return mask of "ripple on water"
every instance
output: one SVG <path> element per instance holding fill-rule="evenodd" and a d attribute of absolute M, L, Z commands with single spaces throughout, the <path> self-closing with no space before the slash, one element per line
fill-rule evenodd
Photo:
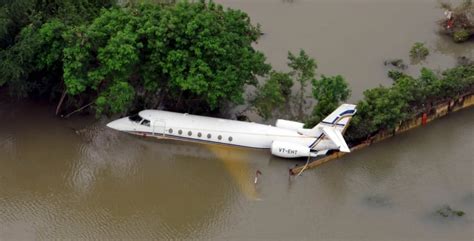
<path fill-rule="evenodd" d="M 17 153 L 16 145 L 16 141 L 14 137 L 10 135 L 5 135 L 7 136 L 0 136 L 0 151 L 2 154 L 3 155 L 8 155 L 8 157 L 12 157 L 16 155 Z"/>
<path fill-rule="evenodd" d="M 78 153 L 78 157 L 73 163 L 68 180 L 69 185 L 78 190 L 85 192 L 91 189 L 101 174 L 108 173 L 116 177 L 125 178 L 136 173 L 137 169 L 136 161 L 138 154 L 138 147 L 132 145 L 128 145 L 120 138 L 124 136 L 105 128 L 103 124 L 99 123 L 83 131 L 83 135 L 87 136 L 88 141 L 81 144 Z"/>

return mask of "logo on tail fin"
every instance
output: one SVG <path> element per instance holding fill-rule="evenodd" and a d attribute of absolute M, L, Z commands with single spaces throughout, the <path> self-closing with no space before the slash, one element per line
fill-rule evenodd
<path fill-rule="evenodd" d="M 321 122 L 312 129 L 306 133 L 316 137 L 315 141 L 309 146 L 312 149 L 316 147 L 322 140 L 326 138 L 336 145 L 340 151 L 346 152 L 350 151 L 342 135 L 345 131 L 351 118 L 356 112 L 356 105 L 348 104 L 343 104 L 334 111 L 329 115 Z"/>

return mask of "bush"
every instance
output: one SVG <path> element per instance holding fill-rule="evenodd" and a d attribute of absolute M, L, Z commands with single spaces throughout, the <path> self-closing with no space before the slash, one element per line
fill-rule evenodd
<path fill-rule="evenodd" d="M 445 71 L 439 76 L 429 69 L 423 68 L 418 78 L 405 75 L 398 77 L 396 72 L 392 72 L 392 77 L 397 79 L 391 87 L 378 87 L 364 91 L 364 98 L 357 103 L 357 113 L 354 117 L 346 133 L 346 140 L 351 143 L 356 143 L 363 140 L 381 130 L 393 130 L 402 122 L 416 115 L 420 109 L 438 101 L 455 98 L 474 89 L 474 65 L 453 67 Z"/>
<path fill-rule="evenodd" d="M 407 75 L 403 73 L 403 72 L 395 70 L 389 70 L 388 73 L 388 77 L 395 81 Z"/>
<path fill-rule="evenodd" d="M 470 36 L 469 32 L 465 29 L 460 29 L 462 30 L 455 31 L 453 35 L 453 37 L 454 41 L 460 43 L 458 42 L 463 42 L 468 40 Z"/>
<path fill-rule="evenodd" d="M 350 97 L 351 91 L 348 86 L 348 84 L 343 77 L 339 75 L 335 76 L 328 76 L 322 75 L 320 79 L 314 79 L 312 82 L 313 88 L 312 86 L 313 97 L 317 102 L 317 106 L 314 106 L 312 114 L 310 118 L 305 121 L 305 127 L 312 127 L 321 121 L 324 117 L 328 115 L 338 107 L 340 103 L 345 101 Z"/>
<path fill-rule="evenodd" d="M 423 60 L 429 55 L 429 51 L 427 47 L 422 43 L 418 42 L 416 42 L 412 47 L 410 51 L 410 56 L 412 59 L 413 60 Z"/>

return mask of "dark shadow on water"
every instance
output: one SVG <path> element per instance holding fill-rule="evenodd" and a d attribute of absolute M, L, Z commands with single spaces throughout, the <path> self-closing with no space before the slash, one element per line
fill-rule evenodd
<path fill-rule="evenodd" d="M 363 198 L 362 200 L 363 204 L 371 208 L 390 208 L 394 206 L 394 204 L 390 197 L 386 195 L 382 194 L 371 194 L 373 195 L 368 195 Z"/>
<path fill-rule="evenodd" d="M 466 225 L 471 224 L 473 223 L 473 219 L 466 214 L 462 215 L 462 216 L 454 214 L 443 214 L 448 212 L 446 210 L 449 205 L 441 205 L 439 206 L 433 207 L 423 215 L 422 219 L 427 223 L 430 223 L 436 225 L 449 227 L 453 225 Z M 454 209 L 458 210 L 458 208 Z"/>

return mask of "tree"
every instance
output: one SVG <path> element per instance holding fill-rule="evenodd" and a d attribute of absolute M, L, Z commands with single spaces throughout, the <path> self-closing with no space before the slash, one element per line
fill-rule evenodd
<path fill-rule="evenodd" d="M 308 55 L 306 53 L 304 50 L 300 50 L 299 54 L 295 56 L 292 52 L 288 52 L 288 65 L 291 69 L 290 74 L 299 84 L 300 86 L 298 102 L 297 104 L 299 108 L 298 113 L 298 118 L 303 120 L 304 116 L 304 110 L 306 106 L 306 101 L 305 90 L 308 83 L 313 81 L 316 73 L 315 71 L 317 67 L 316 61 Z"/>
<path fill-rule="evenodd" d="M 426 58 L 429 54 L 429 50 L 424 44 L 424 43 L 417 42 L 416 41 L 410 50 L 410 57 L 412 61 L 416 63 L 426 59 Z"/>
<path fill-rule="evenodd" d="M 108 7 L 113 5 L 112 0 L 80 0 L 76 1 L 70 0 L 51 0 L 47 1 L 33 0 L 16 0 L 3 2 L 0 8 L 0 58 L 3 62 L 0 66 L 0 87 L 6 84 L 13 96 L 24 97 L 32 94 L 49 97 L 53 96 L 62 84 L 62 50 L 64 42 L 61 35 L 72 25 L 86 22 L 95 16 L 102 7 Z"/>
<path fill-rule="evenodd" d="M 136 105 L 140 108 L 162 105 L 171 110 L 186 111 L 215 110 L 224 102 L 242 103 L 245 85 L 257 85 L 257 76 L 265 76 L 270 69 L 263 54 L 255 50 L 252 45 L 260 35 L 259 27 L 251 24 L 248 16 L 239 10 L 225 9 L 220 5 L 201 1 L 196 3 L 182 2 L 173 5 L 163 4 L 133 4 L 128 7 L 111 7 L 110 0 L 58 1 L 21 0 L 8 3 L 0 7 L 0 33 L 2 37 L 0 56 L 2 60 L 0 67 L 0 86 L 6 84 L 14 96 L 25 96 L 34 92 L 38 94 L 62 93 L 60 104 L 66 99 L 76 107 L 93 104 L 98 113 L 110 113 L 125 112 Z M 30 10 L 25 12 L 17 11 L 18 5 Z"/>
<path fill-rule="evenodd" d="M 404 93 L 401 93 L 397 88 L 388 88 L 380 86 L 376 88 L 367 90 L 364 93 L 364 98 L 357 103 L 357 113 L 352 120 L 347 132 L 348 140 L 354 140 L 366 138 L 375 132 L 381 130 L 392 130 L 404 120 L 408 117 L 407 111 L 408 105 L 404 97 Z"/>
<path fill-rule="evenodd" d="M 263 117 L 266 120 L 270 118 L 275 110 L 281 110 L 291 95 L 291 89 L 293 82 L 288 73 L 272 71 L 270 74 L 269 79 L 262 85 L 257 87 L 256 93 L 256 97 L 251 101 L 250 106 L 254 107 L 259 115 Z"/>
<path fill-rule="evenodd" d="M 349 127 L 346 133 L 348 140 L 353 142 L 364 139 L 381 130 L 394 130 L 401 122 L 410 118 L 424 110 L 426 106 L 431 106 L 431 103 L 448 99 L 456 98 L 463 94 L 471 92 L 474 88 L 474 65 L 462 65 L 445 71 L 439 76 L 429 69 L 422 68 L 419 78 L 404 75 L 397 79 L 391 87 L 379 87 L 364 91 L 364 98 L 357 105 L 357 113 L 353 118 Z"/>
<path fill-rule="evenodd" d="M 313 98 L 318 102 L 314 108 L 311 116 L 306 122 L 306 127 L 312 127 L 318 123 L 338 107 L 342 102 L 346 101 L 349 97 L 351 92 L 346 81 L 340 75 L 329 77 L 322 75 L 320 79 L 312 81 L 313 89 Z"/>
<path fill-rule="evenodd" d="M 456 98 L 470 90 L 472 91 L 474 88 L 474 64 L 470 64 L 472 65 L 460 66 L 453 68 L 447 70 L 442 73 L 442 78 L 438 82 L 439 89 L 443 89 L 443 93 L 438 94 L 438 98 Z"/>
<path fill-rule="evenodd" d="M 111 113 L 127 109 L 135 99 L 130 96 L 144 97 L 162 95 L 167 109 L 186 111 L 192 106 L 203 105 L 211 110 L 217 108 L 220 103 L 228 101 L 242 104 L 245 85 L 257 85 L 256 76 L 266 74 L 270 67 L 266 64 L 264 55 L 253 49 L 252 43 L 258 39 L 261 30 L 251 24 L 247 15 L 239 10 L 224 10 L 221 5 L 202 2 L 196 3 L 181 2 L 164 8 L 157 5 L 142 5 L 137 8 L 121 8 L 106 10 L 88 26 L 78 26 L 68 33 L 68 46 L 64 50 L 64 79 L 70 95 L 89 94 L 91 90 L 101 97 L 96 106 L 99 112 L 106 110 Z M 109 88 L 120 86 L 125 88 L 124 81 L 133 87 L 133 95 L 129 90 L 115 93 L 126 93 L 128 98 L 117 98 L 118 102 L 109 101 Z M 157 103 L 144 103 L 155 108 Z"/>

